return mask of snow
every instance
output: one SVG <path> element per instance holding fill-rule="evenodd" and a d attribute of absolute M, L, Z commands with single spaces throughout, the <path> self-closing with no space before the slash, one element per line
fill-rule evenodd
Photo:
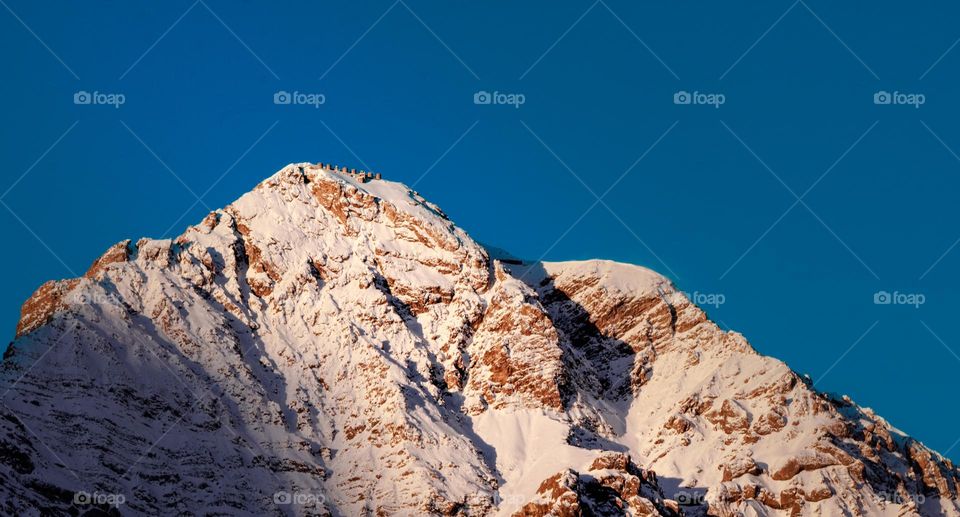
<path fill-rule="evenodd" d="M 645 267 L 606 260 L 594 259 L 592 260 L 553 262 L 542 262 L 531 264 L 507 266 L 514 274 L 534 286 L 546 278 L 563 275 L 568 278 L 599 279 L 604 289 L 612 295 L 641 296 L 645 294 L 657 293 L 660 288 L 670 292 L 674 290 L 670 281 L 661 275 Z"/>
<path fill-rule="evenodd" d="M 499 490 L 500 507 L 498 515 L 508 516 L 525 504 L 536 497 L 536 491 L 543 480 L 567 468 L 582 470 L 596 457 L 596 452 L 567 445 L 566 440 L 569 429 L 569 422 L 558 421 L 557 416 L 536 410 L 493 410 L 474 417 L 474 431 L 496 451 L 496 466 L 504 481 Z"/>
<path fill-rule="evenodd" d="M 436 502 L 481 500 L 465 513 L 508 515 L 532 499 L 543 480 L 568 468 L 583 472 L 604 449 L 628 451 L 637 465 L 657 472 L 668 499 L 682 488 L 719 490 L 724 463 L 741 456 L 753 457 L 767 472 L 742 478 L 776 493 L 795 485 L 814 486 L 827 476 L 835 490 L 858 494 L 868 515 L 895 515 L 902 505 L 877 506 L 870 488 L 857 485 L 843 466 L 804 472 L 785 482 L 770 479 L 770 470 L 816 446 L 828 425 L 846 423 L 879 426 L 904 442 L 902 435 L 868 410 L 850 405 L 839 414 L 812 408 L 817 396 L 780 361 L 756 354 L 739 335 L 721 331 L 680 296 L 663 299 L 676 291 L 668 279 L 644 267 L 601 260 L 490 265 L 486 257 L 516 261 L 503 250 L 481 247 L 434 206 L 402 184 L 386 180 L 359 181 L 342 174 L 291 164 L 220 212 L 213 224 L 199 224 L 174 240 L 140 240 L 131 261 L 106 266 L 102 278 L 82 281 L 51 323 L 16 341 L 5 375 L 21 383 L 4 401 L 50 447 L 28 450 L 40 478 L 70 490 L 114 490 L 128 495 L 132 514 L 172 513 L 187 505 L 195 513 L 215 513 L 234 502 L 251 514 L 269 513 L 275 491 L 322 493 L 337 512 L 352 516 L 379 504 L 386 513 L 413 514 Z M 569 314 L 548 311 L 546 278 L 578 286 L 575 304 L 613 320 L 592 342 L 574 344 L 561 326 Z M 727 401 L 754 425 L 770 415 L 783 415 L 789 426 L 749 442 L 741 429 L 728 434 L 697 411 L 680 409 L 689 400 L 710 403 L 708 411 Z M 518 379 L 556 383 L 555 370 L 575 382 L 567 406 L 552 410 L 519 387 Z M 319 204 L 310 183 L 324 181 L 345 185 L 346 222 Z M 649 373 L 620 398 L 590 389 L 605 375 L 631 376 L 636 365 Z M 840 515 L 851 507 L 836 497 L 804 509 L 805 514 Z M 593 448 L 570 446 L 568 435 L 593 423 L 598 438 Z M 884 454 L 878 472 L 910 473 L 901 454 Z M 481 361 L 492 350 L 525 368 L 499 371 Z M 0 488 L 2 497 L 32 504 L 29 487 Z M 176 473 L 182 483 L 142 483 L 141 473 Z M 959 515 L 953 502 L 926 501 L 929 514 Z M 436 377 L 456 372 L 466 368 L 464 386 L 443 385 Z M 467 413 L 468 404 L 499 396 L 505 404 Z M 637 299 L 648 309 L 633 320 L 618 312 Z M 748 501 L 736 509 L 747 515 L 766 515 L 771 509 Z M 202 489 L 192 483 L 213 471 L 222 475 L 218 485 Z M 676 414 L 691 420 L 685 433 L 664 427 Z M 137 467 L 132 478 L 117 477 L 115 468 Z M 171 492 L 179 495 L 173 506 L 152 507 L 162 503 Z M 678 332 L 671 317 L 696 325 Z M 410 217 L 398 222 L 387 207 Z M 57 466 L 61 461 L 77 473 L 76 478 Z M 290 508 L 293 514 L 310 514 L 310 508 Z M 530 332 L 530 322 L 542 324 L 541 332 Z"/>

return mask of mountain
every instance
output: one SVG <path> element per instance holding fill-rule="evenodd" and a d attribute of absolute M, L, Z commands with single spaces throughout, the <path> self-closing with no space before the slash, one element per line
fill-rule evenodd
<path fill-rule="evenodd" d="M 292 164 L 173 240 L 120 241 L 94 262 L 83 278 L 47 282 L 24 304 L 15 340 L 7 347 L 0 373 L 0 511 L 12 515 L 715 515 L 890 515 L 958 516 L 960 472 L 951 462 L 848 399 L 820 393 L 782 362 L 757 354 L 740 334 L 720 329 L 665 278 L 642 267 L 605 261 L 527 263 L 478 245 L 436 206 L 399 183 L 361 177 L 310 164 Z"/>

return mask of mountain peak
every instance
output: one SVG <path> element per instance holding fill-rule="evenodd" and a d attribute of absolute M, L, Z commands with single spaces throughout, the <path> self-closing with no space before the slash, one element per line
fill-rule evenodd
<path fill-rule="evenodd" d="M 303 163 L 286 166 L 233 203 L 210 214 L 175 239 L 120 241 L 95 262 L 83 278 L 46 283 L 28 301 L 0 372 L 12 390 L 0 421 L 0 489 L 7 513 L 69 514 L 91 509 L 76 502 L 76 494 L 122 494 L 125 514 L 163 514 L 175 512 L 322 515 L 599 515 L 960 515 L 957 468 L 948 460 L 899 433 L 870 411 L 819 392 L 780 361 L 759 355 L 740 334 L 721 330 L 666 278 L 646 268 L 607 261 L 527 262 L 486 250 L 430 203 L 404 185 L 363 173 Z"/>

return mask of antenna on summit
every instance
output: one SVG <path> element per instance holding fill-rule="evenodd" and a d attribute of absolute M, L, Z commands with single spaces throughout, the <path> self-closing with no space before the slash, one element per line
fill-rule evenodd
<path fill-rule="evenodd" d="M 378 172 L 372 172 L 360 170 L 353 168 L 348 169 L 345 165 L 343 168 L 338 165 L 332 165 L 327 163 L 319 162 L 310 166 L 311 169 L 320 169 L 325 171 L 338 173 L 343 175 L 348 176 L 361 183 L 365 183 L 372 180 L 382 180 L 382 174 Z"/>

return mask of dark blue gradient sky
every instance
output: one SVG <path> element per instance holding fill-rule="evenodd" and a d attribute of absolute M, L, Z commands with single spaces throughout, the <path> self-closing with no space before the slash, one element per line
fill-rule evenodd
<path fill-rule="evenodd" d="M 289 162 L 326 161 L 381 171 L 386 177 L 412 185 L 476 238 L 530 259 L 562 260 L 601 257 L 644 265 L 670 276 L 681 289 L 718 305 L 704 307 L 722 326 L 743 332 L 757 349 L 811 375 L 821 389 L 848 394 L 939 451 L 958 458 L 960 427 L 956 398 L 960 328 L 956 324 L 960 260 L 957 194 L 960 183 L 960 96 L 958 92 L 960 9 L 955 5 L 812 1 L 747 3 L 605 2 L 347 2 L 299 4 L 287 2 L 40 2 L 6 0 L 1 11 L 0 142 L 3 295 L 0 299 L 0 329 L 12 338 L 20 303 L 45 280 L 79 275 L 107 246 L 126 238 L 174 236 Z M 277 91 L 324 95 L 322 106 L 274 104 Z M 523 94 L 522 106 L 473 103 L 478 91 Z M 879 291 L 923 295 L 922 306 L 873 303 Z M 678 91 L 723 95 L 723 105 L 674 104 Z M 123 95 L 123 105 L 74 104 L 74 95 L 79 92 Z M 889 105 L 874 103 L 879 91 L 900 92 Z"/>

